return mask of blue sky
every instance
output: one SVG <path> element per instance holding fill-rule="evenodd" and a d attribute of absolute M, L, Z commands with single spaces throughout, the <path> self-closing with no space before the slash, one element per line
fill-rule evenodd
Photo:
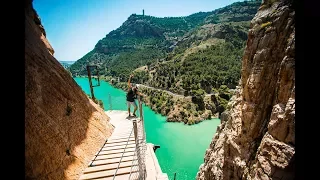
<path fill-rule="evenodd" d="M 34 0 L 33 5 L 39 16 L 46 31 L 47 38 L 55 51 L 54 57 L 59 61 L 77 60 L 93 49 L 96 43 L 111 31 L 117 29 L 132 13 L 142 14 L 142 9 L 144 9 L 146 15 L 157 16 L 155 17 L 186 16 L 200 11 L 204 12 L 211 11 L 215 9 L 223 7 L 239 0 Z"/>

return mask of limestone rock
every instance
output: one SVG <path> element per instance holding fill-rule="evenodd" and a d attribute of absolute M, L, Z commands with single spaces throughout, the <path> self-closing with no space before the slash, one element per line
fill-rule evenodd
<path fill-rule="evenodd" d="M 109 118 L 99 106 L 90 100 L 69 74 L 62 66 L 52 55 L 54 51 L 45 36 L 45 32 L 41 24 L 41 22 L 32 6 L 32 1 L 27 1 L 25 8 L 25 179 L 49 180 L 64 179 L 78 179 L 83 169 L 87 166 L 91 159 L 111 134 L 113 130 L 113 126 L 109 122 Z"/>
<path fill-rule="evenodd" d="M 265 0 L 252 20 L 248 34 L 248 38 L 243 58 L 242 65 L 241 79 L 236 94 L 231 99 L 229 112 L 221 114 L 221 120 L 222 124 L 218 127 L 217 132 L 205 154 L 204 163 L 201 165 L 196 177 L 197 180 L 214 179 L 234 180 L 241 179 L 294 179 L 295 163 L 295 51 L 295 19 L 294 21 L 295 12 L 292 6 L 292 0 L 281 0 L 275 1 L 269 0 Z"/>

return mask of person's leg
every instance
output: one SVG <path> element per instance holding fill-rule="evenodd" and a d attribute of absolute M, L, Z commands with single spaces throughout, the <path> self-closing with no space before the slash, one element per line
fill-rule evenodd
<path fill-rule="evenodd" d="M 137 105 L 135 100 L 132 104 L 133 104 L 134 108 L 134 110 L 133 115 L 136 116 L 136 114 L 135 114 L 137 110 Z"/>
<path fill-rule="evenodd" d="M 130 116 L 130 104 L 128 100 L 127 103 L 127 104 L 129 116 Z"/>

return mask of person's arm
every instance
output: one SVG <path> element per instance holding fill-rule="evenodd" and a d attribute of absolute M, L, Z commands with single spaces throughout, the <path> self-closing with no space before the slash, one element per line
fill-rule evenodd
<path fill-rule="evenodd" d="M 133 75 L 130 75 L 128 82 L 128 89 L 132 88 L 131 87 L 131 83 L 130 82 L 132 76 L 133 78 Z"/>
<path fill-rule="evenodd" d="M 145 95 L 140 92 L 137 92 L 138 95 L 144 97 Z"/>

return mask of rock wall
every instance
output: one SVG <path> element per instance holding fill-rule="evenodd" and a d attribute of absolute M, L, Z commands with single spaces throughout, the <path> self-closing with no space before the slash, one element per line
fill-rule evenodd
<path fill-rule="evenodd" d="M 204 163 L 201 165 L 196 177 L 197 180 L 218 179 L 231 180 L 240 179 L 294 179 L 295 161 L 295 17 L 295 12 L 292 6 L 292 0 L 264 0 L 254 18 L 252 19 L 245 51 L 243 57 L 241 77 L 237 93 L 230 102 L 232 108 L 221 115 L 221 123 L 210 145 L 205 154 Z"/>
<path fill-rule="evenodd" d="M 53 180 L 62 179 L 78 179 L 83 169 L 87 166 L 91 159 L 111 134 L 113 130 L 113 126 L 109 123 L 109 119 L 101 108 L 92 101 L 86 95 L 69 74 L 53 56 L 54 51 L 49 42 L 47 41 L 45 31 L 37 14 L 32 5 L 32 1 L 27 1 L 25 5 L 25 179 Z"/>

